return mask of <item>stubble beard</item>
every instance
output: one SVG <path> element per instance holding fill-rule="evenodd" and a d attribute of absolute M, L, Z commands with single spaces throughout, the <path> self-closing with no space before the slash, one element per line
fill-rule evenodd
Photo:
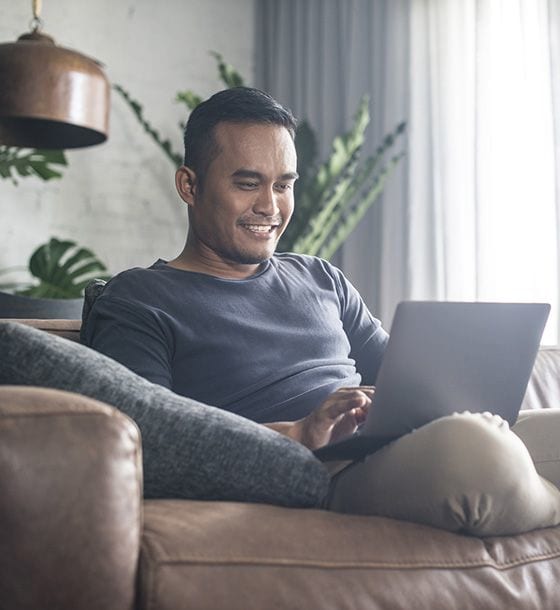
<path fill-rule="evenodd" d="M 270 253 L 260 253 L 235 250 L 236 251 L 225 250 L 217 251 L 219 256 L 235 264 L 250 265 L 261 264 L 271 258 L 275 251 L 275 247 Z"/>

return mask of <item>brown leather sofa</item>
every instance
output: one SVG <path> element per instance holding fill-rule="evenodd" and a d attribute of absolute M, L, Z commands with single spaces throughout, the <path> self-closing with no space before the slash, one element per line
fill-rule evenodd
<path fill-rule="evenodd" d="M 280 609 L 489 610 L 493 609 L 556 610 L 560 607 L 560 527 L 534 531 L 520 536 L 482 539 L 453 534 L 425 526 L 383 518 L 344 515 L 313 509 L 292 509 L 256 504 L 175 500 L 142 501 L 141 439 L 134 423 L 109 406 L 75 394 L 39 388 L 4 386 L 0 388 L 0 610 L 128 610 L 134 608 L 157 610 L 269 610 Z M 524 406 L 530 408 L 560 406 L 560 348 L 541 349 Z M 77 340 L 79 323 L 70 321 L 33 321 L 32 325 Z"/>

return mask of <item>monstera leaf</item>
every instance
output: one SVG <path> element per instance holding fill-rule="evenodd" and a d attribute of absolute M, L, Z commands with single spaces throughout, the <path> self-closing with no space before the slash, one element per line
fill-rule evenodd
<path fill-rule="evenodd" d="M 11 179 L 14 184 L 18 184 L 16 176 L 23 177 L 36 176 L 45 181 L 61 177 L 63 174 L 52 166 L 67 166 L 67 161 L 63 151 L 59 150 L 33 150 L 4 146 L 0 145 L 0 178 L 5 179 Z"/>
<path fill-rule="evenodd" d="M 49 242 L 36 249 L 29 260 L 29 270 L 34 277 L 38 279 L 39 283 L 18 292 L 18 294 L 37 298 L 78 298 L 82 296 L 85 286 L 94 278 L 107 279 L 106 268 L 89 249 L 78 246 L 74 241 L 65 241 L 51 238 Z"/>

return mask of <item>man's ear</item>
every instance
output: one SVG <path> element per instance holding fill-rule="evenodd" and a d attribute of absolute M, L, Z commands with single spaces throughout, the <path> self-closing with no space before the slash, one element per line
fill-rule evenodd
<path fill-rule="evenodd" d="M 177 169 L 175 176 L 175 180 L 176 188 L 180 196 L 187 205 L 194 206 L 197 189 L 197 178 L 195 172 L 190 168 L 184 165 Z"/>

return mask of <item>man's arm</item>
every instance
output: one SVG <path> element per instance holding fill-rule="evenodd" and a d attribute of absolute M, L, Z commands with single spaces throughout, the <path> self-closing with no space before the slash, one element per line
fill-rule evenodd
<path fill-rule="evenodd" d="M 379 320 L 372 315 L 357 290 L 337 268 L 331 266 L 331 270 L 334 276 L 339 298 L 343 327 L 351 346 L 350 357 L 354 359 L 357 372 L 361 375 L 363 384 L 374 385 L 388 341 L 389 336 Z"/>
<path fill-rule="evenodd" d="M 102 295 L 96 301 L 85 324 L 84 335 L 86 345 L 116 360 L 139 375 L 154 383 L 170 388 L 172 384 L 171 359 L 172 342 L 167 336 L 165 325 L 149 310 L 125 299 L 109 297 Z"/>

